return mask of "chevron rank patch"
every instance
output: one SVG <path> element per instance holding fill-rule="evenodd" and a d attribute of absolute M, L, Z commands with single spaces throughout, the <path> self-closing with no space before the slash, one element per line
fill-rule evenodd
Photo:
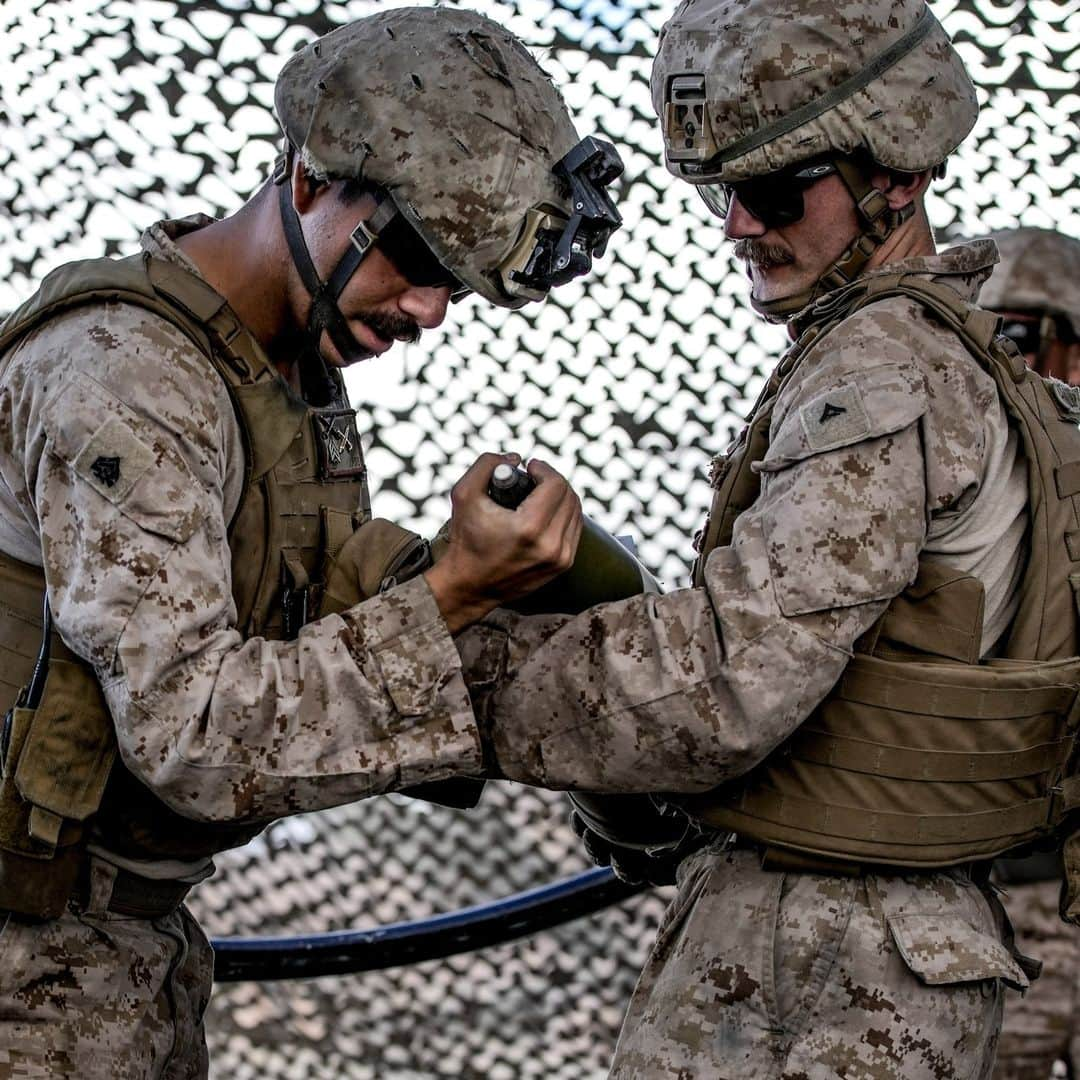
<path fill-rule="evenodd" d="M 145 471 L 154 464 L 155 458 L 150 448 L 137 437 L 130 427 L 119 418 L 111 417 L 99 428 L 80 452 L 73 464 L 75 472 L 112 503 L 117 504 L 122 501 Z"/>
<path fill-rule="evenodd" d="M 870 423 L 856 384 L 827 391 L 800 408 L 800 416 L 809 446 L 816 451 L 822 451 L 847 444 L 867 435 L 870 430 Z"/>

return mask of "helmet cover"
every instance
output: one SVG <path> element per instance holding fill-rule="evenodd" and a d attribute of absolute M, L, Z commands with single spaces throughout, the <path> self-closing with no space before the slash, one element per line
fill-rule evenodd
<path fill-rule="evenodd" d="M 1049 229 L 1023 227 L 990 234 L 998 248 L 1000 260 L 979 296 L 979 305 L 993 311 L 1035 311 L 1062 317 L 1067 321 L 1074 334 L 1080 337 L 1080 240 Z"/>
<path fill-rule="evenodd" d="M 914 173 L 941 164 L 970 131 L 979 112 L 974 87 L 947 35 L 923 0 L 861 0 L 852 4 L 830 0 L 684 0 L 663 30 L 652 74 L 652 101 L 664 127 L 665 159 L 670 172 L 689 180 L 732 182 L 763 175 L 823 154 L 865 151 L 878 165 Z"/>
<path fill-rule="evenodd" d="M 496 22 L 462 9 L 416 7 L 387 10 L 341 27 L 307 45 L 284 65 L 275 87 L 275 108 L 284 133 L 306 162 L 325 177 L 361 179 L 382 187 L 446 268 L 483 297 L 502 307 L 520 307 L 527 299 L 509 296 L 500 286 L 498 266 L 513 248 L 529 210 L 548 206 L 569 217 L 567 193 L 551 169 L 580 141 L 561 96 L 520 41 Z"/>

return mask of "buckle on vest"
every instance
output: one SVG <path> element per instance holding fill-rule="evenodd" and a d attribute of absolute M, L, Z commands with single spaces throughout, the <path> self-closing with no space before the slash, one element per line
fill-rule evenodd
<path fill-rule="evenodd" d="M 284 640 L 292 640 L 296 638 L 301 627 L 308 621 L 309 609 L 310 579 L 299 557 L 295 552 L 283 551 L 282 556 L 281 583 L 282 632 Z"/>
<path fill-rule="evenodd" d="M 1019 385 L 1026 379 L 1027 365 L 1015 342 L 1005 334 L 996 334 L 990 343 L 989 350 L 993 356 L 1004 364 L 1010 376 L 1015 384 Z"/>

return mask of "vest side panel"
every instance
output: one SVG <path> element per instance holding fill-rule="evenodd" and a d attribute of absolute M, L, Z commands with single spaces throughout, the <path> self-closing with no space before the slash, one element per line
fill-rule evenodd
<path fill-rule="evenodd" d="M 877 284 L 873 297 L 855 288 L 845 291 L 843 310 L 831 306 L 832 325 L 867 303 L 893 295 L 908 295 L 943 318 L 982 366 L 994 376 L 1010 417 L 1020 430 L 1028 457 L 1034 548 L 1023 586 L 1027 603 L 1014 625 L 1005 662 L 980 663 L 968 648 L 927 657 L 927 640 L 954 638 L 958 626 L 972 639 L 981 620 L 981 590 L 955 578 L 947 605 L 925 588 L 924 574 L 893 603 L 863 644 L 874 656 L 856 655 L 833 691 L 790 740 L 747 777 L 703 795 L 678 800 L 691 817 L 714 828 L 734 831 L 762 844 L 826 859 L 911 867 L 941 866 L 990 857 L 1049 834 L 1059 814 L 1053 791 L 1065 773 L 1075 737 L 1080 661 L 1076 660 L 1076 611 L 1064 536 L 1080 519 L 1072 500 L 1058 497 L 1055 468 L 1080 459 L 1080 434 L 1073 423 L 1066 435 L 1053 427 L 1061 422 L 1041 381 L 1017 367 L 1003 344 L 991 345 L 985 318 L 948 287 L 920 282 L 916 289 L 901 280 Z M 698 561 L 701 568 L 712 546 L 730 541 L 730 528 L 752 486 L 748 463 L 768 450 L 768 425 L 753 433 L 763 444 L 750 450 L 746 439 L 729 462 L 710 514 L 711 529 Z M 913 627 L 929 618 L 937 635 L 905 633 L 899 643 L 880 635 L 880 628 Z M 1038 698 L 1050 680 L 1052 703 Z"/>

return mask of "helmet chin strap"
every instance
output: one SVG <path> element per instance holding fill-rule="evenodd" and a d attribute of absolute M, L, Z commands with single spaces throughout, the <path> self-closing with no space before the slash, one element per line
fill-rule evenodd
<path fill-rule="evenodd" d="M 356 339 L 337 303 L 338 298 L 376 241 L 380 232 L 399 211 L 387 195 L 379 199 L 374 213 L 365 221 L 360 222 L 350 237 L 350 246 L 326 281 L 321 279 L 313 263 L 303 234 L 299 216 L 292 202 L 290 178 L 293 153 L 291 146 L 276 161 L 273 181 L 279 192 L 278 199 L 284 235 L 297 272 L 312 300 L 305 332 L 308 347 L 298 361 L 302 396 L 309 404 L 320 407 L 332 404 L 344 394 L 339 374 L 331 374 L 320 351 L 321 338 L 324 330 L 345 362 L 368 357 L 369 353 Z"/>
<path fill-rule="evenodd" d="M 822 295 L 850 283 L 862 273 L 873 254 L 896 229 L 913 215 L 916 208 L 914 202 L 899 210 L 891 209 L 883 192 L 872 185 L 869 170 L 861 167 L 849 158 L 838 157 L 834 161 L 838 174 L 853 198 L 863 229 L 840 257 L 808 288 L 796 294 L 769 301 L 760 301 L 751 297 L 751 306 L 770 321 L 785 322 Z"/>

